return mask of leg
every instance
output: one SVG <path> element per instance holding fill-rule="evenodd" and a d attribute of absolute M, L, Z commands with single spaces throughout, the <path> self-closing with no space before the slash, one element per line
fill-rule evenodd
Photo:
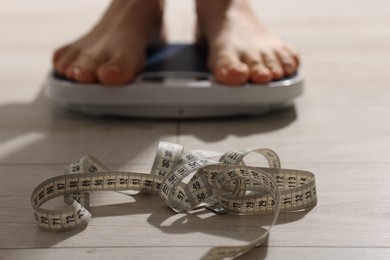
<path fill-rule="evenodd" d="M 133 79 L 138 71 L 142 69 L 145 59 L 145 48 L 152 38 L 158 38 L 162 45 L 165 41 L 162 26 L 163 0 L 113 0 L 108 9 L 96 26 L 89 32 L 78 40 L 57 50 L 53 56 L 53 62 L 55 70 L 59 73 L 69 78 L 82 83 L 89 83 L 97 81 L 103 84 L 110 85 L 121 85 Z"/>
<path fill-rule="evenodd" d="M 251 81 L 255 83 L 266 83 L 295 73 L 299 65 L 299 54 L 290 46 L 277 37 L 260 23 L 251 9 L 247 0 L 197 0 L 198 31 L 200 34 L 197 38 L 204 38 L 207 42 L 209 50 L 209 66 L 215 77 L 219 81 L 225 84 L 236 85 Z"/>

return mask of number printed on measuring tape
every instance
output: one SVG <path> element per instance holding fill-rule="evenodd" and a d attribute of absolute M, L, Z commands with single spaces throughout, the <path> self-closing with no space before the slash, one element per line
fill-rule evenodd
<path fill-rule="evenodd" d="M 212 249 L 205 255 L 203 259 L 221 259 L 229 257 L 234 257 L 262 244 L 266 239 L 272 226 L 276 221 L 280 212 L 289 212 L 313 208 L 317 202 L 317 197 L 314 173 L 300 170 L 282 169 L 278 155 L 274 151 L 265 148 L 261 149 L 236 150 L 223 153 L 208 151 L 196 150 L 184 153 L 182 145 L 163 142 L 160 141 L 152 168 L 151 173 L 140 173 L 111 170 L 91 155 L 86 156 L 69 165 L 65 170 L 65 174 L 48 179 L 37 186 L 31 196 L 31 203 L 35 220 L 39 228 L 48 231 L 66 231 L 85 226 L 91 218 L 91 214 L 88 210 L 89 206 L 89 191 L 122 191 L 127 190 L 148 191 L 159 195 L 166 204 L 176 212 L 186 212 L 203 205 L 217 213 L 233 213 L 245 215 L 264 214 L 273 214 L 273 221 L 265 233 L 243 246 L 217 247 Z M 250 153 L 257 153 L 265 157 L 268 163 L 268 167 L 258 167 L 246 166 L 243 160 Z M 56 210 L 42 208 L 46 202 L 58 196 L 64 196 L 64 201 L 69 206 Z"/>

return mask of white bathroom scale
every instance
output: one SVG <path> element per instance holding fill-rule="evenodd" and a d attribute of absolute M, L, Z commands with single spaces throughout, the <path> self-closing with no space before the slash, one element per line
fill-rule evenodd
<path fill-rule="evenodd" d="M 98 83 L 88 84 L 81 84 L 67 79 L 53 72 L 49 74 L 45 87 L 46 95 L 68 109 L 78 111 L 89 115 L 108 116 L 117 116 L 159 118 L 197 118 L 248 115 L 257 115 L 262 114 L 291 105 L 294 98 L 300 95 L 303 90 L 303 76 L 299 73 L 290 77 L 264 84 L 257 84 L 249 83 L 238 86 L 227 86 L 216 82 L 207 68 L 207 50 L 188 44 L 170 44 L 163 48 L 148 54 L 147 62 L 144 69 L 135 80 L 124 86 L 103 86 Z"/>

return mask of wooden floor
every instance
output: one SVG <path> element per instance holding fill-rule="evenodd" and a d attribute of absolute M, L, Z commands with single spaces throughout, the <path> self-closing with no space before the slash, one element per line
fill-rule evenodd
<path fill-rule="evenodd" d="M 73 0 L 69 1 L 22 1 L 0 0 L 0 7 L 0 259 L 90 259 L 198 259 L 210 248 L 220 245 L 238 245 L 250 240 L 263 231 L 270 218 L 234 216 L 216 216 L 205 210 L 189 215 L 174 213 L 161 203 L 160 198 L 144 195 L 135 198 L 111 192 L 94 195 L 93 219 L 84 231 L 55 234 L 41 231 L 34 224 L 29 198 L 36 185 L 47 178 L 61 174 L 65 165 L 86 154 L 93 154 L 113 168 L 147 172 L 150 168 L 158 142 L 162 140 L 181 143 L 188 149 L 207 149 L 224 151 L 236 148 L 268 147 L 277 151 L 281 158 L 283 167 L 312 171 L 316 174 L 319 203 L 314 209 L 306 213 L 281 215 L 269 238 L 268 246 L 259 248 L 238 259 L 390 259 L 390 14 L 390 0 L 329 0 L 251 1 L 259 15 L 276 33 L 285 37 L 301 50 L 306 81 L 305 94 L 288 110 L 263 117 L 188 121 L 159 121 L 89 118 L 65 112 L 49 101 L 42 95 L 42 86 L 50 66 L 51 52 L 55 47 L 73 39 L 89 28 L 106 5 L 106 1 Z M 193 4 L 190 0 L 177 1 L 169 0 L 167 14 L 171 40 L 191 41 L 194 22 Z"/>

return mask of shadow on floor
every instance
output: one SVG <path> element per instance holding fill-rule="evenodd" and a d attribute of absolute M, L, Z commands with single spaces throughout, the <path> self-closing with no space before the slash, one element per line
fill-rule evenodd
<path fill-rule="evenodd" d="M 243 137 L 266 132 L 274 131 L 287 126 L 297 118 L 294 106 L 262 116 L 254 117 L 238 117 L 218 119 L 190 120 L 164 120 L 109 117 L 89 117 L 66 111 L 47 99 L 44 95 L 42 90 L 34 101 L 29 104 L 8 104 L 0 106 L 0 125 L 2 130 L 0 136 L 0 145 L 7 143 L 11 145 L 17 142 L 19 149 L 15 148 L 4 152 L 0 151 L 0 163 L 61 163 L 66 164 L 86 154 L 92 153 L 106 163 L 122 164 L 126 163 L 135 163 L 130 158 L 137 158 L 144 151 L 148 149 L 156 149 L 156 145 L 159 140 L 179 143 L 181 135 L 189 135 L 206 142 L 213 142 L 222 140 L 230 135 L 234 135 Z M 150 160 L 138 162 L 143 164 L 152 163 L 153 153 Z M 192 147 L 185 147 L 186 150 Z"/>
<path fill-rule="evenodd" d="M 248 116 L 224 118 L 208 119 L 201 119 L 185 120 L 179 121 L 178 125 L 179 129 L 178 131 L 180 135 L 187 135 L 195 137 L 206 142 L 215 142 L 223 140 L 230 135 L 242 137 L 251 136 L 251 135 L 265 133 L 275 131 L 286 127 L 296 120 L 297 114 L 294 104 L 264 115 L 254 116 Z"/>

